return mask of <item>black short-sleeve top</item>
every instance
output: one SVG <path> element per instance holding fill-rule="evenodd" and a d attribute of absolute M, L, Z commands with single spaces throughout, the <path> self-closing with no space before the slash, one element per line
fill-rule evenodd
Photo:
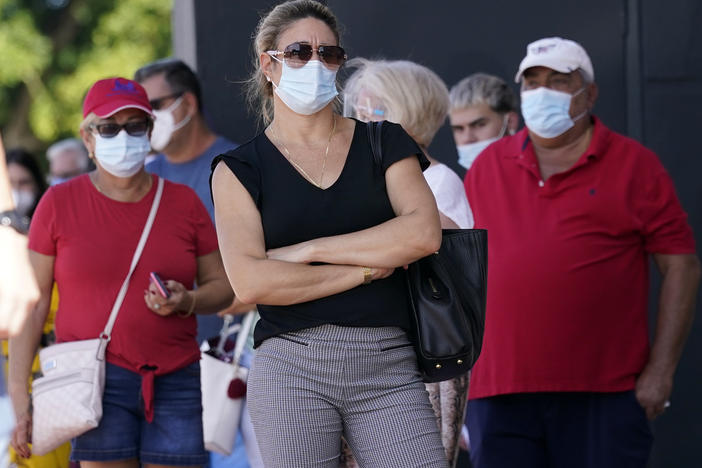
<path fill-rule="evenodd" d="M 378 167 L 374 161 L 368 137 L 366 124 L 356 121 L 354 133 L 344 167 L 337 181 L 327 189 L 321 189 L 308 182 L 288 161 L 264 133 L 231 151 L 215 158 L 212 163 L 212 169 L 223 160 L 248 191 L 261 214 L 266 249 L 278 248 L 317 238 L 345 234 L 373 227 L 395 217 L 385 186 L 385 172 L 393 163 L 408 157 L 417 157 L 423 170 L 430 165 L 420 148 L 399 125 L 387 122 L 381 126 L 382 167 Z M 257 304 L 261 319 L 257 324 L 254 334 L 255 347 L 268 338 L 283 333 L 326 324 L 363 327 L 397 326 L 407 329 L 409 325 L 408 301 L 404 272 L 400 269 L 387 278 L 340 293 L 304 303 L 284 306 Z"/>

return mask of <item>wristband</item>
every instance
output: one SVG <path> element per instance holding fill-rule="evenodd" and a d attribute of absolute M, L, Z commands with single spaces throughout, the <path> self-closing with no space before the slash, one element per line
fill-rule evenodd
<path fill-rule="evenodd" d="M 186 318 L 192 315 L 194 311 L 196 302 L 196 296 L 194 292 L 192 292 L 191 295 L 192 300 L 188 312 L 184 314 L 178 313 L 179 317 Z"/>
<path fill-rule="evenodd" d="M 0 226 L 10 227 L 14 229 L 21 234 L 27 234 L 29 226 L 29 218 L 27 217 L 20 216 L 16 210 L 10 210 L 6 211 L 0 212 Z"/>
<path fill-rule="evenodd" d="M 364 280 L 363 284 L 366 285 L 371 283 L 372 279 L 372 272 L 371 268 L 367 267 L 362 267 L 363 274 L 364 276 Z"/>

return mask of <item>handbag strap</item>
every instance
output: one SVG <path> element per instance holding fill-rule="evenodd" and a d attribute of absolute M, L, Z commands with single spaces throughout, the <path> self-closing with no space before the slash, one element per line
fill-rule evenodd
<path fill-rule="evenodd" d="M 239 329 L 234 350 L 233 357 L 233 363 L 237 368 L 240 364 L 240 359 L 254 320 L 256 312 L 250 310 L 244 318 L 242 322 L 241 328 Z"/>
<path fill-rule="evenodd" d="M 159 206 L 163 190 L 164 183 L 164 179 L 159 176 L 156 193 L 145 225 L 140 240 L 134 253 L 129 271 L 120 289 L 114 304 L 107 323 L 103 331 L 100 336 L 101 344 L 99 351 L 99 357 L 103 357 L 107 343 L 111 340 L 111 333 L 119 311 L 127 291 L 129 282 L 138 262 L 150 232 Z"/>
<path fill-rule="evenodd" d="M 367 130 L 370 146 L 372 151 L 375 164 L 379 167 L 382 167 L 382 147 L 381 143 L 382 129 L 383 121 L 368 121 L 367 124 Z"/>

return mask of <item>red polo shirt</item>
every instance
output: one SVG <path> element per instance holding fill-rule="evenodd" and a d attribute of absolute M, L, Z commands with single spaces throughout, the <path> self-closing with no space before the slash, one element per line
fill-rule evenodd
<path fill-rule="evenodd" d="M 542 181 L 536 157 L 526 129 L 511 137 L 503 138 L 486 149 L 466 174 L 465 185 L 477 228 L 489 229 L 489 257 L 486 327 L 482 353 L 473 370 L 470 388 L 470 399 L 510 393 L 568 391 L 606 392 L 631 390 L 649 355 L 647 317 L 649 253 L 686 254 L 695 253 L 693 235 L 670 178 L 654 153 L 633 140 L 614 133 L 595 118 L 591 145 L 571 169 Z"/>

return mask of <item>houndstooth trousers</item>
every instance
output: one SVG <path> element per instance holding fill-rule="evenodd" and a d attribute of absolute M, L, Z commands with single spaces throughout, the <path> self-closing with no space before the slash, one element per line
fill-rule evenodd
<path fill-rule="evenodd" d="M 305 468 L 338 467 L 342 435 L 346 438 L 359 465 L 364 468 L 421 467 L 448 468 L 435 416 L 424 385 L 418 373 L 414 351 L 403 330 L 393 327 L 363 328 L 323 325 L 317 327 L 284 334 L 265 340 L 257 351 L 248 380 L 247 401 L 258 443 L 266 468 Z"/>

